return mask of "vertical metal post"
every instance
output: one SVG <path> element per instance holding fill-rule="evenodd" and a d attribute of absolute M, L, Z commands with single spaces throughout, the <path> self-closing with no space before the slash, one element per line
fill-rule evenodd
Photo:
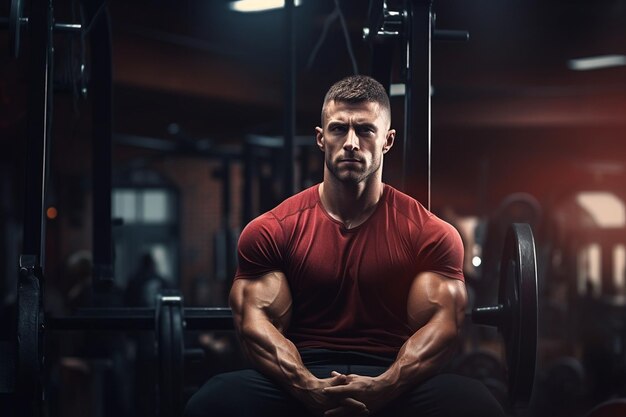
<path fill-rule="evenodd" d="M 51 0 L 33 0 L 31 4 L 28 31 L 29 35 L 28 96 L 28 122 L 26 142 L 25 195 L 23 246 L 18 265 L 16 339 L 16 409 L 24 416 L 33 417 L 40 416 L 43 393 L 41 375 L 43 352 L 42 314 L 43 308 L 43 271 L 45 267 L 45 201 L 48 172 L 48 165 L 52 102 L 52 38 L 53 16 Z"/>
<path fill-rule="evenodd" d="M 253 151 L 253 145 L 246 140 L 244 147 L 243 163 L 244 167 L 243 202 L 243 208 L 242 213 L 243 217 L 242 221 L 242 225 L 245 225 L 252 220 L 255 214 L 253 208 L 253 184 L 255 177 L 255 159 Z"/>
<path fill-rule="evenodd" d="M 96 291 L 112 287 L 113 281 L 113 261 L 111 199 L 112 183 L 111 178 L 112 166 L 112 82 L 110 25 L 108 12 L 104 1 L 91 1 L 88 16 L 95 20 L 90 33 L 90 39 L 92 54 L 92 87 L 93 115 L 92 128 L 93 132 L 92 141 L 92 158 L 93 204 L 92 214 L 93 234 L 93 284 Z"/>
<path fill-rule="evenodd" d="M 52 30 L 52 5 L 50 0 L 32 1 L 31 14 L 29 21 L 29 54 L 28 113 L 28 122 L 26 144 L 25 202 L 23 249 L 23 254 L 36 256 L 38 264 L 43 268 L 45 253 L 45 198 L 47 175 L 48 156 L 49 152 L 48 148 L 50 129 L 50 106 L 52 93 L 50 86 L 52 65 L 51 58 Z"/>
<path fill-rule="evenodd" d="M 283 190 L 284 198 L 294 194 L 295 190 L 294 178 L 295 170 L 295 138 L 296 116 L 296 64 L 295 60 L 296 50 L 295 15 L 295 4 L 294 0 L 286 0 L 285 3 L 285 72 L 285 112 L 284 141 Z"/>
<path fill-rule="evenodd" d="M 404 129 L 405 139 L 404 143 L 403 164 L 404 191 L 422 203 L 426 208 L 430 209 L 430 194 L 431 172 L 430 168 L 431 152 L 431 102 L 430 98 L 431 80 L 431 64 L 432 0 L 407 0 L 407 10 L 406 55 L 405 124 Z"/>
<path fill-rule="evenodd" d="M 225 251 L 224 250 L 226 279 L 228 280 L 233 278 L 235 274 L 235 268 L 234 261 L 236 255 L 233 253 L 235 241 L 233 242 L 234 237 L 231 231 L 232 229 L 232 216 L 231 212 L 232 206 L 232 190 L 231 175 L 232 159 L 228 156 L 223 157 L 222 178 L 222 225 L 224 233 Z"/>

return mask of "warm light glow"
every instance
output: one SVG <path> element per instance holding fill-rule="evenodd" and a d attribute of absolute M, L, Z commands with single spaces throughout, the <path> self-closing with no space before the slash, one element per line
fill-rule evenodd
<path fill-rule="evenodd" d="M 285 0 L 240 0 L 238 1 L 234 1 L 230 3 L 230 9 L 235 11 L 242 12 L 257 12 L 264 11 L 281 8 L 285 6 Z M 295 6 L 299 6 L 301 4 L 301 0 L 295 0 L 294 3 Z"/>
<path fill-rule="evenodd" d="M 611 193 L 607 192 L 581 192 L 576 197 L 577 203 L 587 211 L 599 227 L 607 228 L 616 227 L 622 227 L 626 226 L 626 209 L 623 202 L 618 197 Z"/>
<path fill-rule="evenodd" d="M 589 57 L 569 60 L 567 64 L 570 70 L 580 71 L 600 69 L 626 65 L 626 55 L 605 55 L 603 56 Z"/>
<path fill-rule="evenodd" d="M 477 267 L 481 265 L 482 261 L 480 257 L 478 256 L 474 256 L 472 259 L 472 265 L 475 267 Z"/>
<path fill-rule="evenodd" d="M 53 220 L 57 218 L 58 212 L 56 208 L 52 206 L 46 210 L 46 212 L 47 218 Z"/>

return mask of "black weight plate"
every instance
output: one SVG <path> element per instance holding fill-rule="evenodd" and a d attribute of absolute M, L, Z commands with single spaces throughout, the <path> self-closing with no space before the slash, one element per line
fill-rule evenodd
<path fill-rule="evenodd" d="M 11 0 L 9 18 L 8 22 L 9 42 L 9 50 L 12 57 L 17 58 L 19 54 L 20 41 L 21 27 L 21 20 L 23 13 L 23 0 Z"/>
<path fill-rule="evenodd" d="M 42 388 L 40 376 L 41 372 L 41 311 L 42 301 L 39 280 L 31 270 L 21 269 L 19 278 L 17 300 L 17 336 L 16 387 L 17 408 L 22 416 L 38 416 L 42 394 Z"/>
<path fill-rule="evenodd" d="M 167 290 L 159 294 L 157 301 L 156 316 L 157 352 L 159 367 L 159 380 L 157 393 L 158 407 L 158 416 L 179 416 L 182 412 L 183 402 L 184 339 L 184 314 L 182 298 L 177 291 Z"/>
<path fill-rule="evenodd" d="M 169 416 L 173 415 L 172 402 L 172 383 L 173 356 L 171 314 L 171 306 L 165 303 L 160 303 L 157 315 L 157 343 L 158 377 L 157 403 L 158 405 L 158 416 Z"/>
<path fill-rule="evenodd" d="M 503 335 L 505 346 L 510 399 L 515 406 L 523 406 L 529 403 L 532 392 L 535 373 L 537 348 L 537 279 L 535 246 L 532 231 L 528 224 L 516 223 L 509 228 L 505 239 L 500 267 L 499 303 L 504 306 L 503 318 L 500 330 Z"/>
<path fill-rule="evenodd" d="M 182 413 L 183 403 L 183 391 L 184 383 L 183 379 L 184 359 L 184 351 L 183 312 L 181 303 L 171 304 L 171 346 L 172 358 L 171 381 L 172 405 L 173 409 L 178 416 Z"/>

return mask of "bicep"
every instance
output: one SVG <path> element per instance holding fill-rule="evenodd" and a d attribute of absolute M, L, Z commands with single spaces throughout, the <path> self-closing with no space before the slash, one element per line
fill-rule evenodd
<path fill-rule="evenodd" d="M 416 276 L 410 288 L 407 303 L 407 314 L 409 326 L 415 331 L 430 323 L 439 323 L 443 326 L 448 326 L 456 331 L 461 327 L 464 318 L 467 301 L 465 285 L 462 281 L 448 278 L 433 272 L 423 272 Z"/>
<path fill-rule="evenodd" d="M 230 294 L 230 302 L 236 329 L 241 331 L 244 325 L 252 325 L 259 320 L 268 320 L 282 333 L 289 325 L 292 303 L 292 299 L 286 276 L 281 271 L 274 271 L 253 279 L 238 279 L 234 281 Z"/>

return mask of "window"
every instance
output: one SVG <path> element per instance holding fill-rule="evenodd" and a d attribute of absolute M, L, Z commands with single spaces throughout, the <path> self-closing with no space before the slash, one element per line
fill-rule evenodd
<path fill-rule="evenodd" d="M 177 193 L 173 188 L 149 186 L 151 187 L 128 187 L 114 188 L 112 194 L 112 218 L 123 220 L 121 224 L 116 226 L 114 231 L 115 249 L 115 269 L 116 281 L 121 287 L 125 287 L 129 278 L 135 274 L 141 266 L 141 257 L 149 254 L 153 258 L 158 274 L 173 285 L 179 281 L 179 238 L 177 206 Z"/>
<path fill-rule="evenodd" d="M 113 190 L 113 198 L 112 209 L 114 218 L 122 219 L 124 224 L 141 223 L 161 224 L 166 223 L 170 223 L 175 220 L 173 215 L 175 202 L 173 193 L 169 189 L 155 188 L 139 188 L 135 189 L 123 188 Z"/>
<path fill-rule="evenodd" d="M 626 226 L 626 210 L 623 201 L 613 194 L 609 192 L 581 192 L 576 197 L 577 203 L 589 213 L 599 227 L 608 228 L 622 227 Z"/>

